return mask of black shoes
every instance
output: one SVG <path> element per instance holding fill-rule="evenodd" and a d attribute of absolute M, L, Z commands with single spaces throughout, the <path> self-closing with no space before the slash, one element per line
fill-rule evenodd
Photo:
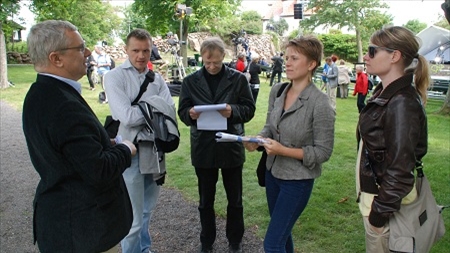
<path fill-rule="evenodd" d="M 229 247 L 229 251 L 227 252 L 232 253 L 240 253 L 244 252 L 242 250 L 242 244 L 240 243 L 238 244 L 230 244 Z"/>
<path fill-rule="evenodd" d="M 211 246 L 204 246 L 202 245 L 200 249 L 200 253 L 212 253 L 213 251 L 213 247 Z"/>

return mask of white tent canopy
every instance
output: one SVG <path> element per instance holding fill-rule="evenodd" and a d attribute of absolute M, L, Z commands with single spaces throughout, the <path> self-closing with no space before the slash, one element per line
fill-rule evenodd
<path fill-rule="evenodd" d="M 421 39 L 421 46 L 419 50 L 419 54 L 423 55 L 427 60 L 440 63 L 450 63 L 450 30 L 445 29 L 437 26 L 431 25 L 420 32 L 416 35 Z"/>

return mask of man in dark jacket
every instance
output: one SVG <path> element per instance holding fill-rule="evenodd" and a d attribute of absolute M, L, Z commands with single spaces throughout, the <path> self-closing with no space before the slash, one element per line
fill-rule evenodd
<path fill-rule="evenodd" d="M 159 51 L 157 46 L 153 44 L 151 53 L 150 60 L 153 65 L 159 65 L 159 68 L 157 69 L 161 70 L 166 66 L 168 65 L 168 62 L 161 58 Z"/>
<path fill-rule="evenodd" d="M 92 75 L 95 69 L 95 64 L 94 66 L 95 61 L 94 58 L 91 53 L 86 59 L 87 71 L 87 76 L 90 87 L 89 89 L 93 91 L 95 90 L 95 84 L 93 80 L 92 79 Z"/>
<path fill-rule="evenodd" d="M 283 65 L 284 61 L 282 57 L 283 57 L 283 53 L 281 52 L 279 56 L 275 56 L 270 59 L 273 61 L 271 78 L 270 83 L 270 87 L 271 85 L 272 87 L 275 76 L 276 75 L 278 75 L 278 83 L 280 83 L 283 70 Z"/>
<path fill-rule="evenodd" d="M 255 105 L 246 77 L 241 73 L 224 65 L 223 61 L 225 54 L 225 46 L 221 38 L 213 37 L 205 40 L 202 44 L 200 50 L 204 65 L 201 69 L 183 79 L 179 102 L 178 116 L 185 124 L 191 127 L 191 159 L 197 175 L 200 201 L 199 206 L 201 226 L 200 240 L 202 245 L 201 252 L 212 252 L 213 245 L 216 235 L 214 204 L 216 185 L 220 168 L 228 201 L 227 212 L 227 222 L 226 235 L 228 239 L 230 252 L 242 252 L 241 243 L 244 231 L 243 209 L 242 202 L 242 172 L 245 155 L 243 144 L 237 142 L 219 143 L 215 142 L 215 135 L 218 130 L 199 130 L 197 124 L 200 113 L 195 111 L 194 105 L 226 104 L 226 108 L 219 111 L 222 117 L 226 118 L 227 124 L 225 132 L 237 135 L 244 135 L 244 124 L 253 118 L 255 110 Z"/>
<path fill-rule="evenodd" d="M 129 231 L 132 221 L 132 208 L 122 174 L 131 163 L 131 159 L 136 153 L 136 147 L 128 141 L 111 140 L 100 122 L 81 94 L 81 84 L 76 81 L 86 74 L 85 60 L 90 54 L 75 26 L 66 21 L 47 20 L 32 27 L 27 40 L 28 48 L 35 69 L 38 73 L 36 82 L 32 84 L 26 96 L 23 107 L 23 129 L 32 163 L 41 178 L 36 190 L 34 202 L 34 239 L 42 253 L 55 252 L 91 253 L 118 250 L 118 243 Z"/>

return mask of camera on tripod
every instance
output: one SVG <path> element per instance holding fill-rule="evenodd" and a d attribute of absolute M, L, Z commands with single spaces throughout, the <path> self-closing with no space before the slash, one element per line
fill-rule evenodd
<path fill-rule="evenodd" d="M 235 44 L 233 45 L 238 45 L 240 44 L 244 46 L 247 45 L 247 39 L 245 38 L 246 34 L 246 33 L 243 29 L 241 30 L 240 30 L 239 34 L 234 36 L 234 39 L 233 37 L 232 42 Z"/>
<path fill-rule="evenodd" d="M 184 15 L 189 15 L 193 13 L 193 11 L 191 7 L 186 7 L 186 5 L 184 4 L 177 4 L 175 12 L 176 12 L 175 15 L 179 18 L 183 19 L 186 16 Z"/>

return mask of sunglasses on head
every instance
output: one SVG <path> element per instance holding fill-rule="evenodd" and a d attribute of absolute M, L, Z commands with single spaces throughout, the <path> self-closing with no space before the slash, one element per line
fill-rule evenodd
<path fill-rule="evenodd" d="M 368 47 L 368 53 L 370 58 L 374 58 L 376 53 L 379 52 L 376 50 L 381 49 L 389 52 L 393 52 L 396 50 L 394 49 L 389 48 L 385 47 L 381 47 L 372 45 Z"/>

